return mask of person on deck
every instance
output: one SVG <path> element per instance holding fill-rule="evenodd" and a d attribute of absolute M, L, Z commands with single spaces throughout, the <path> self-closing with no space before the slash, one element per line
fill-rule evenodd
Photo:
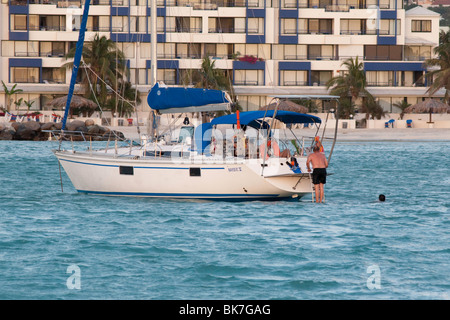
<path fill-rule="evenodd" d="M 320 203 L 323 202 L 324 194 L 324 186 L 326 182 L 326 176 L 327 174 L 326 169 L 328 166 L 328 162 L 324 154 L 320 152 L 320 147 L 316 144 L 313 149 L 313 153 L 309 154 L 307 158 L 306 165 L 309 173 L 311 170 L 310 163 L 313 168 L 312 176 L 315 192 L 316 202 Z"/>

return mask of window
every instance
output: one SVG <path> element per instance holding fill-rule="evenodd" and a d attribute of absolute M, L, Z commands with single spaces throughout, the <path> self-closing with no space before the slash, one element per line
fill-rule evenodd
<path fill-rule="evenodd" d="M 129 28 L 128 21 L 128 17 L 124 16 L 112 16 L 111 19 L 112 28 L 112 32 L 128 32 Z"/>
<path fill-rule="evenodd" d="M 414 32 L 431 32 L 431 20 L 412 20 L 411 31 Z"/>
<path fill-rule="evenodd" d="M 393 86 L 394 84 L 394 71 L 367 71 L 366 73 L 366 77 L 368 86 Z"/>
<path fill-rule="evenodd" d="M 18 102 L 21 98 L 23 102 L 19 105 L 14 104 L 16 103 L 11 102 L 11 107 L 15 110 L 19 111 L 20 110 L 27 110 L 28 106 L 24 103 L 25 101 L 31 103 L 30 111 L 41 110 L 40 96 L 41 95 L 37 94 L 18 93 L 13 95 L 12 98 L 13 101 Z"/>
<path fill-rule="evenodd" d="M 280 73 L 280 85 L 285 86 L 306 86 L 308 83 L 308 71 L 302 70 L 282 70 Z"/>
<path fill-rule="evenodd" d="M 395 22 L 398 20 L 388 19 L 380 19 L 379 22 L 379 35 L 395 35 L 396 33 L 396 27 L 397 23 Z"/>
<path fill-rule="evenodd" d="M 165 84 L 172 85 L 176 84 L 176 70 L 174 69 L 158 69 L 157 72 L 157 80 L 160 81 L 164 82 Z M 148 75 L 148 79 L 152 78 L 151 77 L 150 73 L 151 71 L 151 69 L 148 69 L 149 74 Z"/>
<path fill-rule="evenodd" d="M 134 59 L 135 57 L 135 43 L 127 42 L 117 42 L 116 45 L 117 49 L 121 51 L 124 55 L 125 59 Z"/>
<path fill-rule="evenodd" d="M 63 42 L 40 42 L 39 44 L 40 52 L 40 56 L 45 56 L 50 57 L 55 56 L 62 57 L 65 53 L 65 43 Z"/>
<path fill-rule="evenodd" d="M 334 49 L 333 45 L 308 45 L 308 60 L 334 60 L 335 58 L 334 53 Z"/>
<path fill-rule="evenodd" d="M 311 71 L 311 79 L 312 85 L 316 86 L 317 85 L 323 86 L 324 85 L 332 78 L 332 71 Z"/>
<path fill-rule="evenodd" d="M 295 19 L 281 19 L 281 34 L 284 35 L 297 34 L 297 25 L 296 27 L 297 20 Z"/>
<path fill-rule="evenodd" d="M 27 30 L 27 16 L 25 15 L 12 15 L 11 18 L 11 30 L 16 30 L 20 31 Z"/>
<path fill-rule="evenodd" d="M 234 79 L 234 84 L 237 85 L 248 85 L 253 86 L 260 85 L 264 85 L 264 71 L 262 70 L 235 70 Z"/>
<path fill-rule="evenodd" d="M 147 17 L 139 17 L 139 32 L 145 32 L 146 28 L 145 23 L 145 19 L 147 19 L 148 33 L 151 33 L 151 17 L 145 18 Z M 166 30 L 169 32 L 173 32 L 175 31 L 175 27 L 174 22 L 175 24 L 175 19 L 168 19 L 171 18 L 176 18 L 174 17 L 168 17 L 166 26 Z M 164 27 L 165 23 L 164 21 L 164 17 L 157 17 L 157 21 L 156 24 L 157 28 L 157 32 L 164 32 Z M 188 31 L 184 31 L 182 32 L 186 32 Z"/>
<path fill-rule="evenodd" d="M 239 99 L 239 103 L 242 107 L 244 111 L 248 111 L 257 110 L 261 107 L 267 105 L 266 97 L 262 96 L 241 96 L 240 94 Z"/>
<path fill-rule="evenodd" d="M 14 83 L 39 83 L 39 68 L 16 67 L 11 67 L 11 82 Z"/>
<path fill-rule="evenodd" d="M 402 60 L 402 46 L 390 45 L 364 45 L 364 60 L 393 60 L 398 61 Z"/>
<path fill-rule="evenodd" d="M 306 60 L 307 58 L 307 45 L 276 45 L 274 48 L 274 59 L 285 60 Z"/>
<path fill-rule="evenodd" d="M 247 29 L 249 34 L 264 34 L 264 19 L 262 18 L 248 18 L 248 22 Z"/>
<path fill-rule="evenodd" d="M 301 34 L 332 34 L 333 32 L 333 20 L 331 19 L 299 19 L 299 24 L 298 26 L 300 35 Z"/>
<path fill-rule="evenodd" d="M 158 43 L 157 46 L 157 56 L 160 58 L 175 58 L 176 49 L 175 44 L 176 43 Z M 149 43 L 145 43 L 148 47 L 147 54 L 148 54 L 147 58 L 150 58 L 150 50 L 151 44 Z"/>
<path fill-rule="evenodd" d="M 429 46 L 405 46 L 405 60 L 410 61 L 423 61 L 431 58 L 431 52 L 432 48 Z"/>
<path fill-rule="evenodd" d="M 64 69 L 58 68 L 43 68 L 42 71 L 42 79 L 44 83 L 46 82 L 53 83 L 57 83 L 62 84 L 60 83 L 65 83 L 66 79 L 66 72 Z"/>

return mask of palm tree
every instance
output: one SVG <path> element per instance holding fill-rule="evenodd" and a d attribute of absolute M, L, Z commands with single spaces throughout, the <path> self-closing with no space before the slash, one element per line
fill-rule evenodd
<path fill-rule="evenodd" d="M 123 98 L 123 99 L 116 100 L 116 95 L 110 98 L 107 103 L 107 107 L 114 112 L 118 112 L 119 117 L 127 117 L 131 115 L 136 109 L 136 105 L 141 103 L 141 99 L 135 87 L 133 87 L 132 83 L 128 81 L 125 81 L 121 79 L 118 85 L 118 90 Z"/>
<path fill-rule="evenodd" d="M 359 61 L 358 57 L 354 58 L 356 59 L 350 58 L 346 60 L 341 64 L 347 69 L 344 73 L 329 80 L 326 85 L 329 90 L 331 87 L 331 94 L 341 96 L 341 105 L 348 105 L 345 114 L 340 111 L 340 115 L 344 117 L 353 113 L 352 107 L 356 105 L 357 99 L 362 96 L 371 96 L 369 92 L 366 89 L 367 83 L 363 63 Z M 343 101 L 349 98 L 349 102 Z"/>
<path fill-rule="evenodd" d="M 18 84 L 14 84 L 11 89 L 8 89 L 8 88 L 2 79 L 2 84 L 6 97 L 6 111 L 9 112 L 12 101 L 12 95 L 19 93 L 23 91 L 22 89 L 16 89 L 17 85 Z"/>
<path fill-rule="evenodd" d="M 201 69 L 198 71 L 200 76 L 200 82 L 196 85 L 199 87 L 210 89 L 225 90 L 229 91 L 231 87 L 230 82 L 228 78 L 222 69 L 217 69 L 215 66 L 215 61 L 213 61 L 206 55 L 202 60 Z"/>
<path fill-rule="evenodd" d="M 432 70 L 427 73 L 427 77 L 432 83 L 426 92 L 431 96 L 439 90 L 443 88 L 445 89 L 445 93 L 444 100 L 447 104 L 450 104 L 450 31 L 446 32 L 442 30 L 439 37 L 440 38 L 440 42 L 439 46 L 434 49 L 434 53 L 436 54 L 436 58 L 427 59 L 424 64 L 428 67 L 436 68 Z"/>
<path fill-rule="evenodd" d="M 366 121 L 370 118 L 379 120 L 383 117 L 385 117 L 386 113 L 387 113 L 376 99 L 372 96 L 371 96 L 366 99 L 364 99 L 360 108 L 361 112 L 366 113 L 366 118 L 365 116 Z"/>
<path fill-rule="evenodd" d="M 82 83 L 85 89 L 85 96 L 89 97 L 94 93 L 100 104 L 106 104 L 108 96 L 108 86 L 115 89 L 117 92 L 118 81 L 124 77 L 126 72 L 126 64 L 123 52 L 116 48 L 116 43 L 110 39 L 108 39 L 104 36 L 100 37 L 97 33 L 92 40 L 84 45 L 82 57 L 84 62 L 87 66 L 86 70 L 87 76 L 82 76 Z M 67 59 L 73 58 L 75 53 L 76 48 L 74 48 L 64 57 Z M 62 66 L 65 67 L 72 67 L 72 63 L 67 63 Z M 93 93 L 90 90 L 90 85 L 92 85 Z"/>
<path fill-rule="evenodd" d="M 206 55 L 202 60 L 201 69 L 191 76 L 200 80 L 197 83 L 196 87 L 211 89 L 222 90 L 229 92 L 232 102 L 232 111 L 241 110 L 242 112 L 242 108 L 236 100 L 233 85 L 232 87 L 230 76 L 221 69 L 217 69 L 215 66 L 215 61 L 213 61 Z M 216 112 L 217 115 L 221 114 L 220 112 Z"/>
<path fill-rule="evenodd" d="M 392 105 L 400 109 L 401 111 L 400 115 L 400 119 L 402 120 L 405 113 L 405 109 L 412 105 L 405 100 L 401 100 L 403 101 L 395 103 Z"/>

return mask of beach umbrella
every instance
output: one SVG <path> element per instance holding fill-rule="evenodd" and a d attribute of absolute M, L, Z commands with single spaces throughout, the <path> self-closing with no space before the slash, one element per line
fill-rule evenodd
<path fill-rule="evenodd" d="M 432 120 L 432 113 L 450 113 L 450 106 L 447 104 L 439 100 L 435 99 L 427 99 L 409 107 L 405 109 L 405 113 L 429 113 L 429 121 L 431 124 Z"/>
<path fill-rule="evenodd" d="M 288 100 L 281 100 L 279 104 L 278 110 L 290 111 L 294 112 L 303 113 L 307 113 L 309 110 L 305 107 Z M 267 106 L 263 106 L 258 110 L 274 110 L 276 106 L 276 103 L 272 103 Z"/>
<path fill-rule="evenodd" d="M 97 107 L 97 104 L 91 100 L 85 98 L 81 96 L 75 95 L 73 95 L 71 100 L 70 107 L 70 114 L 72 114 L 72 110 L 81 108 L 90 110 L 90 113 L 94 111 Z M 68 96 L 66 95 L 52 100 L 46 105 L 48 105 L 55 108 L 65 108 L 67 101 Z"/>

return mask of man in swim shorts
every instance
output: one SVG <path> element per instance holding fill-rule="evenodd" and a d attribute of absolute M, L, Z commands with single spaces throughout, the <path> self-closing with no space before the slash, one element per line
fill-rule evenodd
<path fill-rule="evenodd" d="M 328 167 L 328 163 L 326 158 L 324 154 L 320 152 L 320 147 L 316 144 L 313 149 L 314 152 L 309 155 L 308 156 L 306 164 L 307 166 L 308 172 L 311 172 L 310 164 L 312 164 L 313 169 L 312 176 L 312 180 L 314 185 L 316 201 L 317 203 L 323 202 L 324 194 L 324 185 L 326 182 L 326 178 L 327 174 L 326 169 Z"/>

